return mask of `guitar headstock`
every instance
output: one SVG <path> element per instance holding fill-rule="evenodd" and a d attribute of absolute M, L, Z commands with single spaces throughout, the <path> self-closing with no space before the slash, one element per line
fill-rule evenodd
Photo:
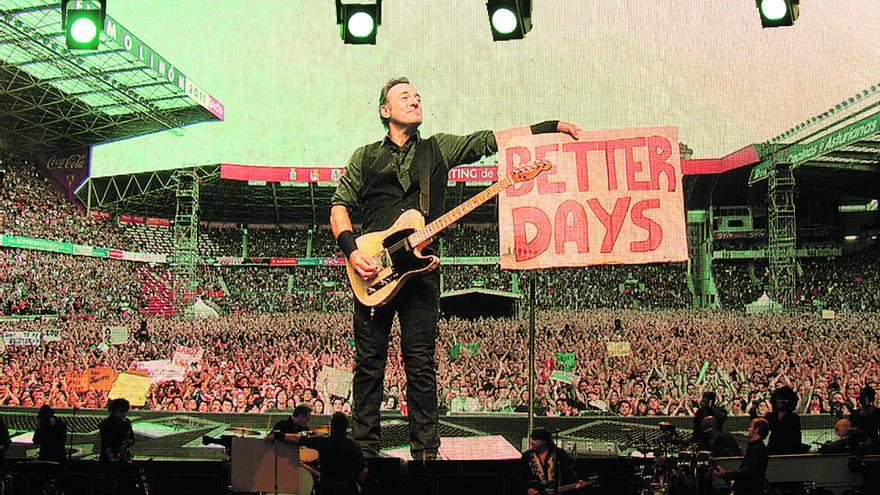
<path fill-rule="evenodd" d="M 518 183 L 533 179 L 538 175 L 543 172 L 551 169 L 553 165 L 549 160 L 545 160 L 536 160 L 528 164 L 517 167 L 509 174 L 514 183 Z"/>

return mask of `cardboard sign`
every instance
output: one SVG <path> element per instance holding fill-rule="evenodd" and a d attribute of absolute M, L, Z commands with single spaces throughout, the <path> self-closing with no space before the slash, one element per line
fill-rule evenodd
<path fill-rule="evenodd" d="M 129 331 L 128 327 L 120 326 L 105 327 L 105 332 L 109 331 L 110 339 L 110 345 L 118 345 L 127 344 L 129 339 Z"/>
<path fill-rule="evenodd" d="M 41 336 L 40 332 L 22 331 L 7 331 L 3 333 L 3 341 L 6 346 L 38 346 L 41 342 Z"/>
<path fill-rule="evenodd" d="M 554 167 L 532 179 L 513 185 L 499 195 L 499 216 L 501 269 L 541 269 L 555 267 L 577 267 L 608 264 L 636 264 L 684 261 L 688 258 L 682 178 L 677 131 L 674 127 L 585 132 L 577 142 L 565 134 L 557 133 L 532 135 L 527 129 L 515 129 L 498 133 L 499 161 L 499 176 L 506 177 L 517 167 L 541 159 L 552 161 Z"/>
<path fill-rule="evenodd" d="M 61 330 L 57 329 L 45 329 L 42 334 L 42 340 L 45 342 L 54 342 L 61 341 Z"/>
<path fill-rule="evenodd" d="M 573 385 L 577 384 L 581 378 L 579 376 L 569 372 L 559 370 L 555 370 L 549 377 L 549 379 L 566 383 Z"/>
<path fill-rule="evenodd" d="M 136 364 L 136 369 L 145 371 L 151 378 L 153 383 L 160 383 L 170 381 L 183 381 L 185 378 L 186 368 L 178 364 L 173 364 L 168 360 L 153 360 L 151 361 L 141 361 Z"/>
<path fill-rule="evenodd" d="M 110 391 L 117 377 L 118 373 L 111 368 L 107 367 L 94 367 L 88 369 L 86 373 L 88 387 L 97 391 Z"/>
<path fill-rule="evenodd" d="M 349 396 L 352 389 L 353 373 L 327 366 L 324 366 L 318 375 L 316 384 L 319 390 L 326 390 L 328 394 L 344 398 Z"/>
<path fill-rule="evenodd" d="M 123 372 L 118 375 L 110 391 L 109 396 L 110 399 L 123 398 L 127 399 L 132 406 L 144 406 L 152 381 L 151 377 L 127 372 Z"/>
<path fill-rule="evenodd" d="M 199 370 L 201 361 L 204 353 L 204 349 L 200 347 L 190 347 L 178 346 L 174 353 L 173 352 L 171 363 L 182 366 L 187 370 Z"/>
<path fill-rule="evenodd" d="M 65 379 L 66 389 L 68 393 L 83 393 L 87 391 L 89 387 L 88 377 L 83 373 L 72 373 L 67 375 Z"/>
<path fill-rule="evenodd" d="M 617 357 L 623 357 L 631 355 L 631 346 L 629 342 L 625 341 L 611 341 L 606 343 L 606 356 L 610 358 Z"/>

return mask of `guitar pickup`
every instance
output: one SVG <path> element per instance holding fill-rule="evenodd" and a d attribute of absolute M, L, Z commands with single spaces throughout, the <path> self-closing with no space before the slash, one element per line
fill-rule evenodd
<path fill-rule="evenodd" d="M 371 295 L 380 290 L 399 278 L 400 278 L 400 274 L 396 272 L 392 272 L 392 273 L 378 280 L 374 283 L 367 287 L 367 294 Z"/>

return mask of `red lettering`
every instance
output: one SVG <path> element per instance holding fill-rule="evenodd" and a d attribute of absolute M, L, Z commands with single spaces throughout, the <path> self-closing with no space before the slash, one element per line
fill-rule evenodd
<path fill-rule="evenodd" d="M 667 190 L 671 192 L 676 190 L 677 180 L 674 167 L 667 161 L 672 155 L 672 147 L 670 142 L 665 138 L 661 136 L 650 136 L 647 140 L 652 190 L 660 190 L 660 173 L 666 174 L 667 182 Z"/>
<path fill-rule="evenodd" d="M 531 161 L 531 153 L 527 147 L 511 147 L 506 149 L 506 159 L 507 169 L 511 170 L 514 166 L 523 164 Z M 514 184 L 510 187 L 506 189 L 505 194 L 510 197 L 522 196 L 529 193 L 534 186 L 534 180 L 529 180 Z M 514 157 L 520 158 L 515 164 Z"/>
<path fill-rule="evenodd" d="M 634 241 L 630 243 L 630 251 L 636 253 L 654 251 L 661 245 L 663 237 L 662 228 L 657 222 L 645 216 L 644 211 L 648 209 L 659 209 L 660 205 L 660 199 L 656 199 L 641 200 L 634 205 L 630 214 L 633 224 L 647 231 L 648 235 L 647 239 L 640 241 Z"/>
<path fill-rule="evenodd" d="M 587 152 L 597 150 L 597 142 L 572 142 L 563 144 L 563 152 L 571 152 L 575 154 L 576 169 L 578 181 L 578 190 L 581 192 L 589 191 L 589 180 L 588 169 Z"/>
<path fill-rule="evenodd" d="M 549 218 L 541 209 L 533 207 L 520 207 L 512 209 L 514 237 L 514 252 L 516 261 L 527 261 L 540 255 L 546 251 L 549 246 L 552 235 L 552 225 Z M 537 233 L 531 241 L 527 240 L 526 228 L 526 224 L 533 224 L 537 229 Z"/>
<path fill-rule="evenodd" d="M 617 190 L 616 160 L 615 155 L 616 150 L 625 147 L 625 140 L 611 140 L 599 143 L 599 149 L 604 149 L 606 156 L 607 179 L 608 191 Z"/>
<path fill-rule="evenodd" d="M 565 182 L 561 181 L 549 182 L 549 176 L 557 174 L 555 162 L 550 169 L 537 177 L 538 190 L 538 194 L 552 194 L 565 192 L 566 189 Z M 535 156 L 536 160 L 544 159 L 549 152 L 558 152 L 558 144 L 552 144 L 550 145 L 544 145 L 536 147 Z"/>
<path fill-rule="evenodd" d="M 569 242 L 576 242 L 578 253 L 589 253 L 588 224 L 586 214 L 581 204 L 573 200 L 565 200 L 558 208 L 555 217 L 555 227 L 554 231 L 556 251 L 557 254 L 563 254 L 565 250 L 565 244 Z M 571 223 L 569 223 L 569 217 L 573 217 Z"/>
<path fill-rule="evenodd" d="M 642 168 L 642 162 L 634 160 L 633 148 L 645 146 L 645 137 L 634 138 L 626 139 L 625 160 L 625 167 L 628 191 L 641 191 L 650 190 L 651 186 L 649 180 L 641 181 L 637 181 L 635 175 L 641 172 Z"/>
<path fill-rule="evenodd" d="M 606 229 L 606 231 L 600 251 L 602 253 L 608 253 L 612 252 L 627 213 L 631 199 L 631 197 L 619 197 L 616 201 L 612 214 L 608 213 L 597 199 L 590 199 L 588 203 L 591 209 Z"/>

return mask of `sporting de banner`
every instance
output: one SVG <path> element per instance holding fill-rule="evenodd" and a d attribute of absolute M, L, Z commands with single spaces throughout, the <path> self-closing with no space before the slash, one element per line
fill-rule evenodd
<path fill-rule="evenodd" d="M 540 159 L 550 160 L 554 166 L 534 179 L 513 185 L 499 195 L 500 262 L 502 269 L 535 269 L 613 264 L 635 264 L 684 261 L 688 259 L 681 167 L 677 131 L 672 127 L 584 132 L 577 141 L 560 133 L 532 135 L 527 128 L 496 133 L 499 150 L 499 177 L 507 176 L 511 168 Z"/>

